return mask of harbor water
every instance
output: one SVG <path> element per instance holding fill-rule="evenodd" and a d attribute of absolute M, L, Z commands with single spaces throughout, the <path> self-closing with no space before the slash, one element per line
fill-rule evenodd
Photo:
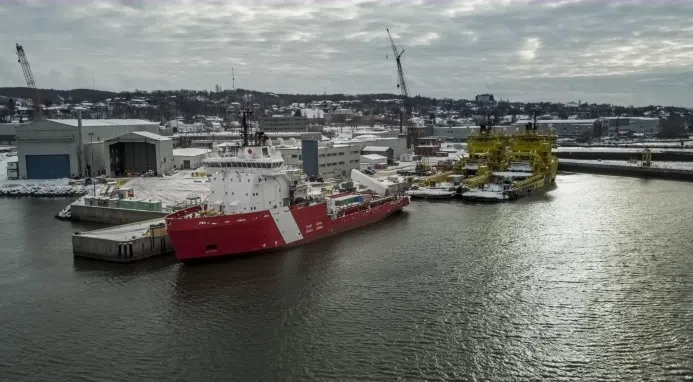
<path fill-rule="evenodd" d="M 558 176 L 558 188 L 511 203 L 495 205 L 413 201 L 407 212 L 393 216 L 387 222 L 283 252 L 201 265 L 180 265 L 173 257 L 157 258 L 134 264 L 113 264 L 72 258 L 70 235 L 75 231 L 100 228 L 52 219 L 67 202 L 63 199 L 0 199 L 0 240 L 3 244 L 0 267 L 0 379 L 9 381 L 296 380 L 537 380 L 693 380 L 693 187 L 690 183 L 577 174 Z"/>

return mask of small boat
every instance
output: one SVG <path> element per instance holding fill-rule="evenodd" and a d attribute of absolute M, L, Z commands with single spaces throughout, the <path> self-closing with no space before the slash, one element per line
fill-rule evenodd
<path fill-rule="evenodd" d="M 430 187 L 414 186 L 405 192 L 405 194 L 413 198 L 436 199 L 447 199 L 454 198 L 457 194 L 456 188 L 451 185 L 438 185 L 440 186 Z"/>
<path fill-rule="evenodd" d="M 513 200 L 517 197 L 513 182 L 526 180 L 534 175 L 532 172 L 516 172 L 506 171 L 504 172 L 493 172 L 488 183 L 481 184 L 480 186 L 468 189 L 462 195 L 462 200 L 489 202 L 501 202 Z"/>

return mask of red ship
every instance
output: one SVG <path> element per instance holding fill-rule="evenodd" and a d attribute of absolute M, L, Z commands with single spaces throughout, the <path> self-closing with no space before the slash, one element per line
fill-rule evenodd
<path fill-rule="evenodd" d="M 244 146 L 236 156 L 208 159 L 204 162 L 212 174 L 210 195 L 205 204 L 178 211 L 166 217 L 167 231 L 179 260 L 188 262 L 226 256 L 243 255 L 266 252 L 300 245 L 377 222 L 399 211 L 409 204 L 409 197 L 399 194 L 391 194 L 383 189 L 379 195 L 370 190 L 362 193 L 348 192 L 333 195 L 313 194 L 307 184 L 285 167 L 280 152 L 272 146 L 260 145 L 251 147 Z"/>

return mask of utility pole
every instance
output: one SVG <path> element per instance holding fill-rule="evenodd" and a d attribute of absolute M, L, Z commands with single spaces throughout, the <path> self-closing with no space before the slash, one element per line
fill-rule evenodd
<path fill-rule="evenodd" d="M 91 180 L 93 187 L 93 195 L 95 198 L 96 194 L 96 185 L 94 177 L 94 172 L 93 151 L 94 153 L 93 138 L 94 132 L 89 132 L 90 140 L 90 152 L 91 156 L 90 163 L 90 174 Z"/>

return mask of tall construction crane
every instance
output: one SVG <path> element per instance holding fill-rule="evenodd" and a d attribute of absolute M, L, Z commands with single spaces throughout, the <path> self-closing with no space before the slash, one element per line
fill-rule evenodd
<path fill-rule="evenodd" d="M 16 50 L 19 62 L 22 68 L 25 78 L 28 87 L 34 90 L 34 100 L 33 100 L 35 112 L 35 120 L 41 119 L 42 113 L 40 102 L 40 96 L 38 88 L 36 86 L 32 71 L 24 50 L 22 46 L 16 43 Z"/>
<path fill-rule="evenodd" d="M 400 111 L 400 133 L 403 133 L 403 126 L 405 122 L 407 125 L 407 146 L 410 147 L 414 144 L 415 138 L 415 132 L 411 125 L 410 121 L 412 109 L 407 86 L 405 80 L 401 61 L 401 57 L 405 50 L 403 49 L 399 49 L 391 35 L 388 27 L 387 31 L 390 43 L 393 51 L 398 73 L 398 83 L 397 85 L 403 98 L 403 107 Z"/>

